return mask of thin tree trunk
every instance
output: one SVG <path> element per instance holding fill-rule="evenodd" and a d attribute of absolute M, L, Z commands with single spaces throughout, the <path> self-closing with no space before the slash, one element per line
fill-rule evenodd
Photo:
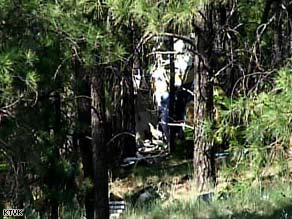
<path fill-rule="evenodd" d="M 54 134 L 54 140 L 56 145 L 54 148 L 54 154 L 55 156 L 53 161 L 51 161 L 55 163 L 58 160 L 60 156 L 59 151 L 59 147 L 61 147 L 62 141 L 60 134 L 61 128 L 61 101 L 59 91 L 55 93 L 54 101 L 55 109 L 54 108 L 55 114 Z M 58 196 L 59 188 L 60 188 L 57 183 L 57 180 L 52 179 L 49 183 L 50 189 L 53 194 L 51 201 L 50 199 L 51 204 L 50 208 L 50 219 L 58 219 L 59 217 L 59 200 Z M 51 170 L 54 171 L 56 170 Z"/>
<path fill-rule="evenodd" d="M 170 62 L 169 67 L 170 78 L 169 85 L 169 117 L 168 121 L 171 123 L 175 122 L 175 77 L 175 72 L 174 55 L 172 52 L 170 55 L 169 53 L 169 58 Z M 175 128 L 177 127 L 169 126 L 169 148 L 171 153 L 175 151 L 176 147 L 175 146 Z M 168 51 L 174 51 L 174 41 L 173 37 L 169 37 L 167 48 Z"/>
<path fill-rule="evenodd" d="M 105 219 L 109 218 L 108 193 L 108 174 L 106 153 L 105 130 L 106 119 L 105 110 L 105 93 L 103 81 L 102 72 L 96 72 L 92 77 L 91 91 L 92 105 L 91 117 L 92 119 L 91 125 L 92 129 L 92 148 L 93 150 L 92 155 L 94 174 L 94 219 Z"/>
<path fill-rule="evenodd" d="M 273 60 L 273 64 L 278 66 L 283 58 L 282 53 L 284 52 L 282 46 L 283 41 L 282 22 L 280 16 L 281 12 L 280 11 L 280 7 L 281 7 L 279 2 L 276 2 L 274 6 L 275 7 L 274 10 L 276 14 L 276 18 L 274 22 L 274 35 L 273 56 L 274 54 Z"/>

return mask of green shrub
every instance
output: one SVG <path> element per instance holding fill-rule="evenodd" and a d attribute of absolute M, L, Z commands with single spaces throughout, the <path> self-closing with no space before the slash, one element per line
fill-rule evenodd
<path fill-rule="evenodd" d="M 289 140 L 292 135 L 292 68 L 286 67 L 278 72 L 274 82 L 274 86 L 272 89 L 263 91 L 260 93 L 254 92 L 249 94 L 249 96 L 240 96 L 235 99 L 221 98 L 220 104 L 224 105 L 224 109 L 219 110 L 219 114 L 215 136 L 215 140 L 219 141 L 225 138 L 228 142 L 230 152 L 234 155 L 233 158 L 232 168 L 236 167 L 240 172 L 241 168 L 251 171 L 254 177 L 258 177 L 261 173 L 264 167 L 275 165 L 281 166 L 282 170 L 287 169 L 286 166 L 285 152 L 289 145 Z"/>

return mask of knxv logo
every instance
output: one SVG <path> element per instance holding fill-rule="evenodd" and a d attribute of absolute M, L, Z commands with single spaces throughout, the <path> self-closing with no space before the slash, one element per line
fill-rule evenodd
<path fill-rule="evenodd" d="M 13 216 L 15 217 L 19 216 L 23 216 L 24 210 L 25 209 L 3 209 L 3 216 L 5 217 L 9 217 Z"/>

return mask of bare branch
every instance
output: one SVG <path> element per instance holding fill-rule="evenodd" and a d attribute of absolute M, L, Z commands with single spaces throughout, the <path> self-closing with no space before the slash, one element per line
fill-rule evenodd
<path fill-rule="evenodd" d="M 136 135 L 134 133 L 128 132 L 124 131 L 126 132 L 122 132 L 117 134 L 110 139 L 106 144 L 107 146 L 121 136 L 124 135 L 132 136 L 132 137 L 136 138 Z"/>
<path fill-rule="evenodd" d="M 178 127 L 184 127 L 189 128 L 193 130 L 194 130 L 194 127 L 186 124 L 184 123 L 171 123 L 163 122 L 163 121 L 158 123 L 163 124 L 165 124 L 169 126 Z"/>
<path fill-rule="evenodd" d="M 21 95 L 20 98 L 13 102 L 7 105 L 0 108 L 0 110 L 4 110 L 12 107 L 15 105 L 22 99 L 23 95 Z"/>
<path fill-rule="evenodd" d="M 152 55 L 159 54 L 173 54 L 177 55 L 186 54 L 183 52 L 169 51 L 154 51 L 152 52 L 147 54 L 146 57 L 148 57 Z"/>
<path fill-rule="evenodd" d="M 182 90 L 186 91 L 193 96 L 194 96 L 194 92 L 193 92 L 190 90 L 186 88 L 182 87 Z"/>
<path fill-rule="evenodd" d="M 182 40 L 187 43 L 194 47 L 196 47 L 195 42 L 189 37 L 188 37 L 173 33 L 156 33 L 158 34 L 153 34 L 147 35 L 141 39 L 141 40 L 138 44 L 136 48 L 136 50 L 138 50 L 139 51 L 142 46 L 150 40 L 155 37 L 160 37 L 158 36 L 162 37 L 164 36 L 167 37 L 172 37 Z"/>

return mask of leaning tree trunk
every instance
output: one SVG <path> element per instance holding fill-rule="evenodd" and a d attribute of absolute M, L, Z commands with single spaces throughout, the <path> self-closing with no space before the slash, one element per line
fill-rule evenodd
<path fill-rule="evenodd" d="M 105 110 L 105 93 L 103 81 L 102 72 L 95 72 L 92 76 L 91 92 L 92 106 L 91 116 L 92 120 L 91 122 L 92 134 L 92 155 L 94 175 L 94 219 L 105 219 L 109 218 L 108 193 L 108 182 L 107 159 L 106 153 L 105 130 L 106 119 Z"/>

